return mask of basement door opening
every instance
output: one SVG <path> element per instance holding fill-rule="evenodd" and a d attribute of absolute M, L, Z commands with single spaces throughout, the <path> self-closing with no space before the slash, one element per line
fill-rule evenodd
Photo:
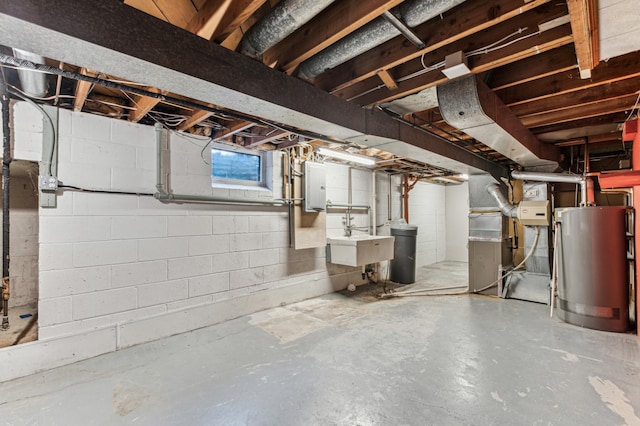
<path fill-rule="evenodd" d="M 0 348 L 34 341 L 38 339 L 38 262 L 39 242 L 38 181 L 38 164 L 33 162 L 14 160 L 11 165 L 10 200 L 10 269 L 11 297 L 9 301 L 9 328 L 5 330 L 0 329 Z"/>

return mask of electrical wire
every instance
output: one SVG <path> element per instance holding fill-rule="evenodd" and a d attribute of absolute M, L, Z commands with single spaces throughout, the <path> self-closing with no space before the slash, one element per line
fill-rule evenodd
<path fill-rule="evenodd" d="M 528 29 L 528 27 L 524 27 L 492 43 L 472 51 L 465 54 L 465 57 L 468 57 L 491 53 L 509 46 L 515 43 L 540 34 L 540 30 L 515 39 L 503 44 L 499 44 L 508 40 L 516 35 L 521 34 Z M 421 55 L 420 60 L 423 69 L 417 71 L 397 79 L 396 81 L 399 83 L 409 80 L 427 73 L 445 67 L 445 61 L 441 61 L 437 63 L 427 66 L 424 61 L 427 51 Z M 364 92 L 358 94 L 346 100 L 351 101 L 386 87 L 386 84 L 380 84 Z"/>
<path fill-rule="evenodd" d="M 101 190 L 84 188 L 76 186 L 70 185 L 61 185 L 57 186 L 63 190 L 68 190 L 80 192 L 97 193 L 111 194 L 126 195 L 145 196 L 154 197 L 153 193 L 136 192 L 120 191 Z"/>
<path fill-rule="evenodd" d="M 640 90 L 638 93 L 638 96 L 634 105 L 630 112 L 628 117 L 624 120 L 625 123 L 630 120 L 635 110 L 640 102 Z M 623 142 L 623 148 L 624 146 L 624 140 Z"/>

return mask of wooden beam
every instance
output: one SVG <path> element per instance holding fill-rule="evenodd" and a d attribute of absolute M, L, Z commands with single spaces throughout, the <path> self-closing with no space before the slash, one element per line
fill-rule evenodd
<path fill-rule="evenodd" d="M 189 22 L 185 28 L 186 30 L 206 39 L 210 39 L 218 28 L 228 10 L 233 2 L 233 0 L 208 0 L 198 12 Z"/>
<path fill-rule="evenodd" d="M 129 121 L 134 122 L 138 122 L 158 104 L 162 100 L 158 98 L 144 96 L 132 96 L 133 101 L 132 106 L 136 108 L 129 113 Z M 151 87 L 146 87 L 145 90 L 157 93 L 166 94 L 167 92 Z"/>
<path fill-rule="evenodd" d="M 431 71 L 423 74 L 425 66 L 431 66 L 442 63 L 446 56 L 459 51 L 468 52 L 480 49 L 499 40 L 510 36 L 524 28 L 529 26 L 531 21 L 544 20 L 566 11 L 566 6 L 543 6 L 544 13 L 537 9 L 517 16 L 502 25 L 497 25 L 484 32 L 458 40 L 437 50 L 425 54 L 410 61 L 404 62 L 393 68 L 392 72 L 401 87 L 406 86 L 427 76 L 435 76 L 439 79 L 437 84 L 447 80 L 440 70 Z M 564 36 L 568 42 L 572 41 L 570 26 L 567 24 L 562 27 L 556 28 L 507 46 L 505 48 L 469 58 L 469 66 L 477 73 L 486 71 L 504 65 L 496 62 L 495 66 L 483 70 L 477 66 L 486 61 L 494 62 L 504 56 L 528 47 L 533 49 L 528 56 L 542 52 L 536 49 L 536 43 L 547 42 L 555 39 Z M 344 99 L 352 99 L 363 93 L 370 93 L 374 98 L 380 85 L 378 77 L 374 75 L 364 80 L 333 91 L 333 94 Z M 533 35 L 537 30 L 533 28 L 529 28 L 520 35 Z M 368 105 L 376 102 L 358 100 L 356 102 L 360 105 Z M 418 75 L 406 81 L 401 81 L 403 76 Z"/>
<path fill-rule="evenodd" d="M 633 106 L 637 98 L 637 94 L 630 95 L 604 100 L 600 100 L 578 106 L 572 106 L 565 108 L 528 116 L 519 117 L 523 124 L 528 127 L 534 127 L 545 126 L 570 121 L 575 121 L 623 111 L 629 111 Z"/>
<path fill-rule="evenodd" d="M 476 57 L 472 65 L 472 72 L 477 74 L 536 55 L 543 52 L 571 43 L 572 39 L 568 25 L 553 29 L 532 37 L 527 38 L 519 42 L 500 50 Z M 379 104 L 403 97 L 448 81 L 440 70 L 435 70 L 411 79 L 399 82 L 397 90 L 391 91 L 384 87 L 376 90 L 370 90 L 371 85 L 358 88 L 358 93 L 367 93 L 362 96 L 358 96 L 354 101 L 358 104 L 364 106 Z M 458 51 L 460 46 L 455 43 L 447 48 L 446 52 L 450 50 Z M 418 58 L 412 69 L 417 70 L 422 67 Z M 408 70 L 402 72 L 398 71 L 398 75 L 409 75 Z M 343 98 L 345 90 L 334 94 Z M 428 61 L 427 64 L 436 62 Z"/>
<path fill-rule="evenodd" d="M 74 97 L 73 110 L 77 112 L 82 110 L 82 109 L 92 86 L 89 82 L 77 80 L 76 84 Z M 80 74 L 93 77 L 97 77 L 97 72 L 83 67 L 79 72 Z"/>
<path fill-rule="evenodd" d="M 439 50 L 452 43 L 488 29 L 548 2 L 550 0 L 535 0 L 523 3 L 522 0 L 468 0 L 459 6 L 443 14 L 442 18 L 436 17 L 413 29 L 417 36 L 427 44 L 426 49 L 418 50 L 403 37 L 398 37 L 347 62 L 316 78 L 314 83 L 319 87 L 329 91 L 338 90 L 376 75 L 377 71 L 381 69 L 389 69 L 428 53 Z M 566 6 L 562 5 L 558 8 L 566 10 Z"/>
<path fill-rule="evenodd" d="M 580 107 L 581 105 L 613 98 L 618 98 L 626 95 L 637 96 L 640 85 L 640 72 L 637 72 L 635 77 L 620 80 L 613 84 L 607 82 L 600 84 L 589 85 L 582 89 L 569 92 L 561 92 L 556 95 L 550 96 L 546 96 L 513 105 L 509 105 L 511 110 L 518 116 L 524 116 L 538 114 L 571 107 Z M 570 92 L 570 96 L 566 95 Z"/>
<path fill-rule="evenodd" d="M 618 143 L 622 140 L 622 136 L 620 132 L 616 132 L 614 133 L 609 133 L 597 135 L 588 136 L 587 139 L 589 144 L 601 144 L 610 142 L 614 142 Z M 555 143 L 556 146 L 561 147 L 575 146 L 580 145 L 584 145 L 585 141 L 584 138 L 577 138 L 579 139 L 574 139 Z"/>
<path fill-rule="evenodd" d="M 157 105 L 161 100 L 157 98 L 148 97 L 144 96 L 138 96 L 133 98 L 134 102 L 133 105 L 137 108 L 129 113 L 129 121 L 134 122 L 138 122 Z"/>
<path fill-rule="evenodd" d="M 219 42 L 224 42 L 229 37 L 237 31 L 240 30 L 240 26 L 252 17 L 266 2 L 266 0 L 234 0 L 231 6 L 223 17 L 222 21 L 216 30 L 209 39 Z"/>
<path fill-rule="evenodd" d="M 250 148 L 265 144 L 288 136 L 291 133 L 284 131 L 280 131 L 278 130 L 274 132 L 269 134 L 262 137 L 251 138 L 249 143 L 243 146 Z"/>
<path fill-rule="evenodd" d="M 566 72 L 577 68 L 575 54 L 575 50 L 572 44 L 569 44 L 507 65 L 491 70 L 489 80 L 487 84 L 495 91 L 526 83 L 546 77 Z"/>
<path fill-rule="evenodd" d="M 581 78 L 590 78 L 592 69 L 599 63 L 599 40 L 598 21 L 597 17 L 598 13 L 598 9 L 597 0 L 567 0 L 576 53 L 578 60 Z"/>
<path fill-rule="evenodd" d="M 399 87 L 395 80 L 387 70 L 381 70 L 376 74 L 389 90 L 395 90 Z"/>
<path fill-rule="evenodd" d="M 238 133 L 248 129 L 256 125 L 255 123 L 247 121 L 241 120 L 236 120 L 226 125 L 224 129 L 220 130 L 214 137 L 214 141 L 220 140 Z"/>
<path fill-rule="evenodd" d="M 542 124 L 538 126 L 530 126 L 530 130 L 537 135 L 546 134 L 574 129 L 581 129 L 587 127 L 597 126 L 605 124 L 620 123 L 624 122 L 628 116 L 628 112 L 624 111 L 602 115 L 589 118 L 584 118 L 571 121 L 566 121 L 559 123 L 546 125 Z"/>
<path fill-rule="evenodd" d="M 290 75 L 299 64 L 382 14 L 384 12 L 400 4 L 403 0 L 343 0 L 333 4 L 310 22 L 309 26 L 303 26 L 281 42 L 266 51 L 263 56 L 265 63 L 278 63 L 280 68 Z"/>
<path fill-rule="evenodd" d="M 161 11 L 153 0 L 124 0 L 124 4 L 128 5 L 144 12 L 161 20 L 168 21 L 167 17 Z"/>
<path fill-rule="evenodd" d="M 167 21 L 181 28 L 185 28 L 191 20 L 197 13 L 197 11 L 193 4 L 190 0 L 153 0 L 153 1 L 161 12 L 166 18 Z"/>
<path fill-rule="evenodd" d="M 210 117 L 213 113 L 208 111 L 198 110 L 193 113 L 193 114 L 177 127 L 177 130 L 185 130 L 190 128 L 200 123 Z"/>
<path fill-rule="evenodd" d="M 634 52 L 608 60 L 600 64 L 593 70 L 591 79 L 582 80 L 579 75 L 579 70 L 575 69 L 539 79 L 535 81 L 527 81 L 521 84 L 501 90 L 495 92 L 505 104 L 512 106 L 545 98 L 556 96 L 607 84 L 615 83 L 633 77 L 640 76 L 640 56 Z"/>

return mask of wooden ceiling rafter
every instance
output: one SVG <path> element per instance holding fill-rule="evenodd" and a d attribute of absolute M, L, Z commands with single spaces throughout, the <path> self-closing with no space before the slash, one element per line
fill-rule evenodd
<path fill-rule="evenodd" d="M 249 148 L 253 148 L 264 144 L 273 142 L 280 139 L 287 137 L 293 133 L 282 130 L 274 130 L 272 129 L 263 136 L 255 137 L 250 138 L 248 142 L 244 146 Z M 298 142 L 296 139 L 296 145 Z"/>
<path fill-rule="evenodd" d="M 81 111 L 84 105 L 92 86 L 90 82 L 78 80 L 76 83 L 74 96 L 73 109 L 75 111 Z M 89 69 L 82 67 L 78 72 L 83 75 L 92 77 L 96 77 L 99 73 L 97 71 Z"/>
<path fill-rule="evenodd" d="M 501 90 L 531 82 L 547 77 L 571 71 L 577 68 L 577 63 L 573 44 L 567 44 L 515 62 L 494 69 L 487 73 L 485 83 L 491 87 L 496 92 Z"/>
<path fill-rule="evenodd" d="M 424 49 L 416 50 L 415 46 L 408 44 L 403 37 L 398 37 L 375 48 L 317 77 L 315 81 L 316 85 L 328 91 L 337 91 L 372 77 L 381 69 L 390 69 L 434 51 L 439 50 L 453 43 L 488 29 L 519 15 L 525 13 L 549 2 L 549 0 L 533 0 L 525 3 L 521 0 L 491 0 L 488 5 L 487 0 L 468 0 L 457 7 L 443 14 L 443 18 L 437 17 L 413 29 L 417 36 L 423 40 L 427 45 Z"/>
<path fill-rule="evenodd" d="M 256 124 L 253 122 L 242 120 L 235 120 L 223 126 L 226 128 L 220 130 L 219 132 L 214 135 L 214 141 L 218 141 L 227 138 L 251 128 Z"/>
<path fill-rule="evenodd" d="M 616 85 L 606 82 L 596 85 L 589 85 L 582 89 L 571 91 L 571 96 L 563 96 L 565 94 L 551 95 L 522 102 L 509 107 L 517 116 L 528 116 L 536 114 L 575 107 L 614 98 L 618 98 L 624 96 L 637 96 L 640 85 L 640 72 L 637 76 L 633 76 L 622 80 L 618 80 Z"/>
<path fill-rule="evenodd" d="M 200 10 L 191 19 L 185 27 L 186 30 L 206 39 L 211 39 L 215 33 L 215 32 L 219 30 L 220 25 L 231 6 L 234 1 L 232 0 L 208 0 Z"/>
<path fill-rule="evenodd" d="M 129 121 L 134 122 L 138 122 L 159 104 L 162 98 L 158 98 L 146 96 L 131 95 L 132 103 L 132 107 L 135 107 L 135 110 L 131 110 L 129 114 Z M 163 94 L 167 94 L 168 92 L 155 88 L 151 87 L 145 87 L 145 90 L 156 93 Z"/>
<path fill-rule="evenodd" d="M 570 25 L 568 24 L 537 34 L 537 29 L 532 28 L 522 31 L 531 20 L 548 19 L 567 10 L 563 5 L 554 7 L 548 6 L 521 14 L 503 24 L 493 26 L 484 32 L 455 41 L 436 51 L 429 52 L 418 58 L 403 62 L 391 70 L 401 89 L 393 93 L 380 87 L 379 79 L 375 75 L 332 93 L 344 99 L 354 99 L 359 105 L 370 105 L 405 96 L 413 92 L 448 81 L 439 68 L 424 72 L 426 66 L 429 69 L 442 63 L 447 55 L 461 51 L 465 52 L 478 51 L 499 40 L 517 35 L 520 41 L 507 45 L 503 48 L 469 57 L 469 66 L 474 73 L 481 73 L 563 46 L 572 42 Z M 402 81 L 406 76 L 416 75 L 415 77 Z M 421 80 L 425 82 L 416 85 Z"/>
<path fill-rule="evenodd" d="M 619 83 L 623 84 L 631 78 L 640 77 L 640 56 L 636 54 L 627 54 L 599 64 L 593 71 L 590 79 L 580 79 L 579 70 L 574 68 L 570 71 L 539 78 L 534 81 L 529 80 L 502 90 L 494 90 L 504 103 L 512 107 L 517 105 L 551 97 L 555 97 L 587 89 Z"/>
<path fill-rule="evenodd" d="M 534 127 L 545 126 L 570 121 L 574 121 L 596 117 L 618 112 L 629 111 L 634 105 L 638 96 L 635 92 L 634 94 L 603 100 L 599 100 L 577 106 L 571 106 L 561 109 L 551 111 L 547 111 L 538 114 L 519 117 L 523 124 L 528 127 Z"/>
<path fill-rule="evenodd" d="M 177 127 L 177 130 L 182 131 L 186 130 L 192 127 L 201 123 L 213 115 L 213 113 L 209 111 L 203 110 L 197 110 L 192 113 L 186 120 Z"/>
<path fill-rule="evenodd" d="M 580 71 L 580 77 L 586 79 L 591 77 L 591 71 L 596 67 L 599 62 L 599 42 L 598 19 L 598 0 L 567 0 L 572 30 L 574 37 L 576 54 Z"/>

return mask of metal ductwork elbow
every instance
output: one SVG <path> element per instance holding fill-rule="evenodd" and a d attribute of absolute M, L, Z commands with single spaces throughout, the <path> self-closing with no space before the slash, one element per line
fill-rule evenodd
<path fill-rule="evenodd" d="M 247 56 L 258 57 L 264 53 L 265 51 L 284 39 L 306 23 L 335 1 L 336 0 L 282 0 L 260 21 L 251 27 L 242 39 L 240 51 Z"/>
<path fill-rule="evenodd" d="M 509 217 L 514 218 L 518 217 L 517 211 L 517 207 L 509 202 L 504 195 L 498 183 L 489 183 L 484 189 L 496 200 L 497 204 L 503 215 Z"/>
<path fill-rule="evenodd" d="M 311 81 L 317 76 L 401 34 L 399 30 L 385 18 L 379 17 L 359 29 L 348 35 L 336 43 L 303 62 L 300 66 L 298 76 Z M 439 15 L 464 2 L 464 0 L 408 0 L 390 12 L 410 28 L 415 27 Z"/>
<path fill-rule="evenodd" d="M 560 158 L 560 152 L 556 146 L 539 141 L 521 122 L 518 118 L 495 94 L 490 88 L 474 74 L 452 80 L 437 87 L 438 104 L 444 120 L 450 125 L 460 130 L 519 164 L 526 167 L 533 167 L 550 171 L 556 171 Z"/>

